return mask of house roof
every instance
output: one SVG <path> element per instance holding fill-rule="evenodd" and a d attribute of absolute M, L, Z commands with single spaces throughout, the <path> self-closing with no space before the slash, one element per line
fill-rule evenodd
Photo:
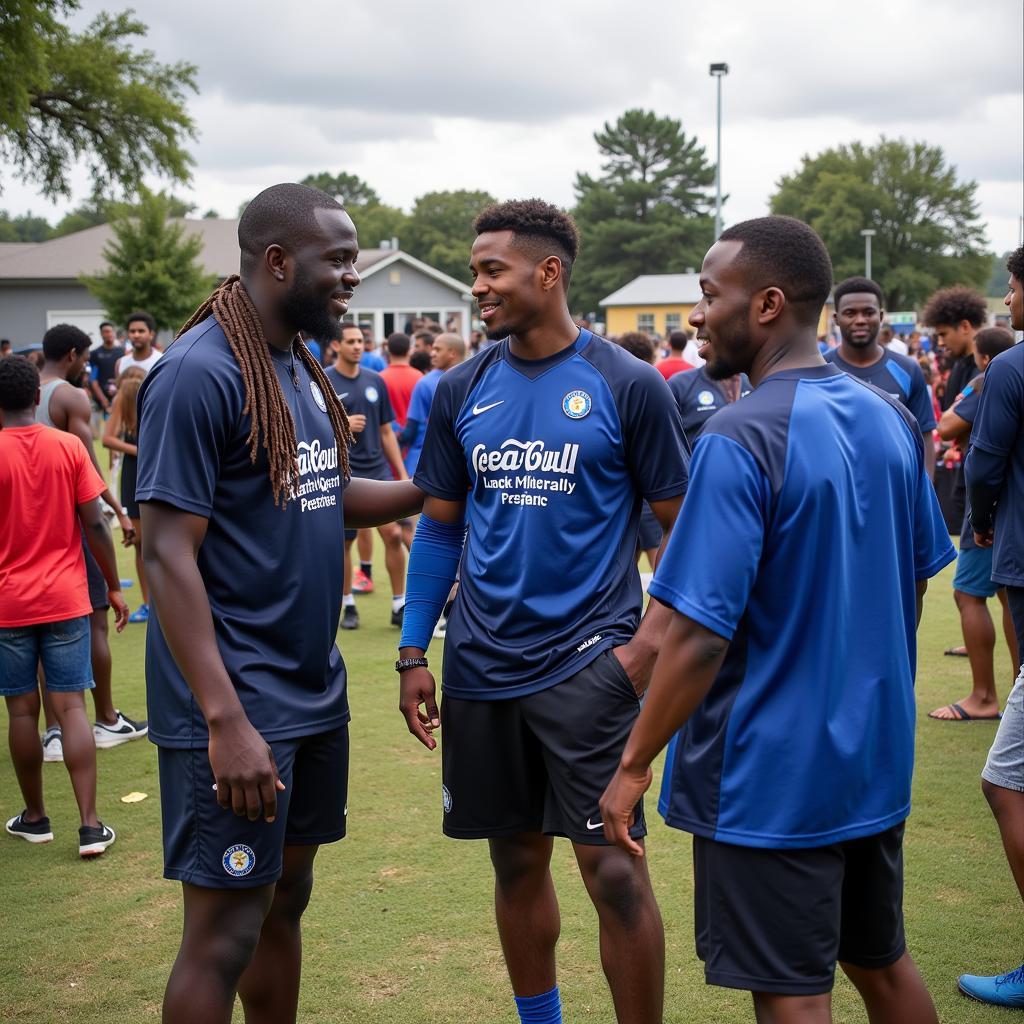
<path fill-rule="evenodd" d="M 698 274 L 694 273 L 677 274 L 641 275 L 600 301 L 600 306 L 669 305 L 673 304 L 694 305 L 700 301 L 701 293 Z"/>

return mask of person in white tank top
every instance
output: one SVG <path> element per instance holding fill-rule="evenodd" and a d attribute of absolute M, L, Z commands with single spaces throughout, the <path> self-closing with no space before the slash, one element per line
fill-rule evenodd
<path fill-rule="evenodd" d="M 128 339 L 131 346 L 131 353 L 124 356 L 118 361 L 115 372 L 118 375 L 129 366 L 136 366 L 148 372 L 162 356 L 162 352 L 155 348 L 156 326 L 153 317 L 144 311 L 138 311 L 130 315 L 127 320 L 127 329 Z"/>

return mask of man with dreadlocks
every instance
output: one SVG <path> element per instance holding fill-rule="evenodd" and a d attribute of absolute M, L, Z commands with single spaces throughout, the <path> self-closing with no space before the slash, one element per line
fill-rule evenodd
<path fill-rule="evenodd" d="M 167 986 L 163 1021 L 228 1024 L 237 992 L 249 1023 L 295 1021 L 301 965 L 300 920 L 312 889 L 312 865 L 319 846 L 345 835 L 348 746 L 345 666 L 334 643 L 341 610 L 344 526 L 375 526 L 418 511 L 423 497 L 410 482 L 349 480 L 347 416 L 316 359 L 298 338 L 300 330 L 318 338 L 336 337 L 358 276 L 356 227 L 338 203 L 317 189 L 282 183 L 254 198 L 238 223 L 242 276 L 229 278 L 198 310 L 148 377 L 139 395 L 138 499 L 144 525 L 144 557 L 155 613 L 147 638 L 147 678 L 152 738 L 159 748 L 166 877 L 183 883 L 185 921 L 181 948 Z"/>

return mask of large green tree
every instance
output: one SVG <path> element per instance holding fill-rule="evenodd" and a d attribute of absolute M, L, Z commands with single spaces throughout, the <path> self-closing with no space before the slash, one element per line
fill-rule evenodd
<path fill-rule="evenodd" d="M 0 242 L 9 243 L 35 243 L 47 240 L 52 236 L 53 229 L 45 218 L 36 216 L 30 213 L 22 214 L 11 217 L 7 210 L 0 210 Z"/>
<path fill-rule="evenodd" d="M 3 0 L 0 22 L 0 157 L 14 166 L 19 177 L 35 184 L 49 198 L 71 195 L 70 171 L 83 161 L 100 190 L 135 194 L 145 172 L 152 172 L 181 183 L 189 180 L 192 160 L 185 146 L 195 135 L 194 125 L 185 108 L 186 94 L 196 90 L 196 68 L 189 63 L 161 64 L 152 52 L 138 46 L 147 27 L 130 12 L 98 15 L 83 32 L 73 32 L 63 20 L 78 8 L 78 0 Z"/>
<path fill-rule="evenodd" d="M 460 281 L 466 282 L 470 280 L 468 269 L 471 248 L 475 236 L 472 228 L 473 220 L 482 209 L 496 200 L 485 191 L 456 190 L 428 192 L 415 201 L 410 217 L 406 234 L 402 239 L 402 248 L 437 269 Z"/>
<path fill-rule="evenodd" d="M 829 248 L 837 280 L 865 272 L 865 247 L 861 229 L 875 229 L 872 245 L 872 276 L 884 289 L 888 310 L 906 310 L 921 304 L 935 288 L 958 283 L 984 288 L 991 272 L 991 255 L 987 252 L 976 199 L 977 183 L 958 181 L 955 167 L 947 165 L 942 149 L 919 142 L 882 138 L 873 147 L 857 142 L 826 150 L 815 156 L 805 156 L 798 170 L 781 178 L 769 203 L 773 213 L 795 216 L 814 227 Z"/>
<path fill-rule="evenodd" d="M 695 137 L 687 135 L 679 120 L 632 108 L 619 117 L 613 125 L 608 123 L 594 136 L 604 160 L 600 177 L 577 174 L 575 218 L 581 234 L 581 253 L 572 276 L 572 308 L 595 312 L 600 299 L 641 274 L 681 272 L 698 265 L 713 239 L 713 197 L 714 169 Z"/>
<path fill-rule="evenodd" d="M 339 200 L 350 214 L 357 229 L 361 248 L 368 249 L 378 247 L 383 240 L 389 240 L 394 237 L 403 238 L 409 217 L 400 209 L 381 202 L 377 193 L 371 186 L 356 175 L 343 171 L 335 173 L 323 171 L 305 176 L 300 183 L 318 188 Z"/>
<path fill-rule="evenodd" d="M 121 323 L 135 309 L 146 309 L 156 320 L 159 328 L 176 330 L 208 295 L 217 279 L 205 273 L 199 262 L 202 246 L 199 236 L 187 234 L 184 225 L 172 222 L 172 200 L 163 194 L 154 194 L 143 188 L 137 205 L 120 207 L 110 222 L 115 236 L 103 252 L 108 265 L 107 273 L 81 277 L 82 283 L 98 298 L 109 316 Z"/>

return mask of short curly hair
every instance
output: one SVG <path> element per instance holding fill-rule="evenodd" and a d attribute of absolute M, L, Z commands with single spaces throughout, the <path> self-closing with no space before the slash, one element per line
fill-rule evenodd
<path fill-rule="evenodd" d="M 955 326 L 966 320 L 973 328 L 980 328 L 987 320 L 988 310 L 985 298 L 977 291 L 968 287 L 958 285 L 939 290 L 932 295 L 926 303 L 920 318 L 928 327 Z"/>
<path fill-rule="evenodd" d="M 1006 267 L 1009 273 L 1015 277 L 1019 282 L 1024 283 L 1024 245 L 1011 252 L 1007 260 Z"/>
<path fill-rule="evenodd" d="M 529 256 L 539 261 L 550 255 L 557 255 L 563 266 L 565 288 L 569 284 L 573 265 L 579 253 L 579 234 L 572 217 L 557 207 L 540 199 L 511 200 L 489 205 L 475 218 L 473 226 L 476 233 L 511 230 L 515 237 L 513 244 Z"/>
<path fill-rule="evenodd" d="M 647 363 L 653 363 L 655 356 L 655 344 L 647 334 L 642 332 L 627 332 L 615 339 L 618 345 L 636 357 Z"/>
<path fill-rule="evenodd" d="M 22 412 L 33 407 L 40 384 L 40 374 L 34 363 L 24 356 L 12 355 L 0 360 L 0 409 L 6 412 Z"/>
<path fill-rule="evenodd" d="M 860 276 L 847 278 L 835 286 L 833 300 L 834 306 L 838 310 L 841 298 L 848 294 L 873 294 L 878 300 L 880 308 L 884 308 L 884 297 L 881 287 L 875 282 L 868 278 Z"/>

